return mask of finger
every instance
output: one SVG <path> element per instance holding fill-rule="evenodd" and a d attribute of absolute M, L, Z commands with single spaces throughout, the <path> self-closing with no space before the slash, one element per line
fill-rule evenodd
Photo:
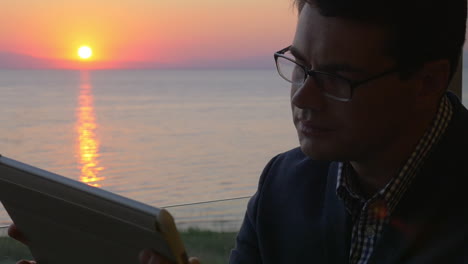
<path fill-rule="evenodd" d="M 141 264 L 145 264 L 148 263 L 149 259 L 151 258 L 152 252 L 150 249 L 146 249 L 142 250 L 139 254 L 139 259 Z"/>
<path fill-rule="evenodd" d="M 28 244 L 28 240 L 26 238 L 17 228 L 15 224 L 11 224 L 8 229 L 8 235 L 14 239 L 26 245 Z"/>
<path fill-rule="evenodd" d="M 190 257 L 192 258 L 189 258 L 189 263 L 192 264 L 201 264 L 201 263 L 198 258 L 194 257 Z"/>
<path fill-rule="evenodd" d="M 36 262 L 34 261 L 21 260 L 16 263 L 17 264 L 36 264 Z"/>
<path fill-rule="evenodd" d="M 169 262 L 150 249 L 145 249 L 141 251 L 139 255 L 139 259 L 141 264 L 170 264 Z"/>

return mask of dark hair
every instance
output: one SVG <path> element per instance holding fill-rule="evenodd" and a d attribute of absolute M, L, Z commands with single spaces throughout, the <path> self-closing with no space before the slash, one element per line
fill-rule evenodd
<path fill-rule="evenodd" d="M 341 17 L 354 20 L 360 20 L 367 23 L 374 23 L 380 25 L 389 30 L 390 36 L 389 53 L 403 70 L 402 77 L 408 77 L 415 71 L 421 68 L 425 62 L 447 58 L 450 63 L 452 77 L 457 68 L 465 39 L 467 11 L 467 0 L 293 0 L 300 12 L 306 3 L 310 4 L 318 8 L 320 13 L 325 16 L 336 17 Z"/>

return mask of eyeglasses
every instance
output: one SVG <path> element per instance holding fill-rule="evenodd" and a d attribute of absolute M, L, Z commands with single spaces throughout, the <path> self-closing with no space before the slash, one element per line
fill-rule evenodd
<path fill-rule="evenodd" d="M 309 76 L 313 79 L 315 85 L 321 89 L 322 94 L 328 97 L 339 101 L 346 102 L 351 101 L 354 90 L 358 86 L 371 81 L 399 71 L 397 67 L 391 69 L 370 77 L 364 80 L 356 81 L 351 80 L 339 75 L 326 72 L 318 71 L 313 70 L 296 62 L 293 56 L 283 55 L 290 50 L 291 46 L 290 46 L 279 51 L 274 54 L 277 69 L 280 76 L 294 85 L 301 86 L 303 85 Z"/>

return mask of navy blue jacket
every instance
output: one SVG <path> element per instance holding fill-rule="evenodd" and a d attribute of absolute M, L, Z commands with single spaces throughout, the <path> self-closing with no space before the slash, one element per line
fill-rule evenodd
<path fill-rule="evenodd" d="M 231 253 L 230 264 L 267 263 L 348 263 L 351 229 L 351 220 L 342 201 L 336 196 L 337 163 L 333 162 L 315 161 L 306 156 L 297 148 L 277 156 L 270 161 L 262 173 L 257 192 L 250 200 L 243 224 L 237 238 L 236 247 Z M 446 132 L 429 156 L 413 183 L 405 194 L 391 217 L 391 225 L 386 226 L 369 262 L 379 264 L 402 263 L 412 264 L 451 263 L 468 263 L 468 112 L 453 94 L 449 94 L 449 98 L 454 108 L 454 115 Z"/>

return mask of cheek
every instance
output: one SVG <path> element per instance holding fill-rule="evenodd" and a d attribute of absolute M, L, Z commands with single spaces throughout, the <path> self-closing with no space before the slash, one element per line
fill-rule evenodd
<path fill-rule="evenodd" d="M 344 121 L 351 135 L 355 137 L 359 137 L 364 140 L 368 139 L 379 140 L 379 138 L 383 140 L 389 137 L 401 127 L 407 117 L 410 103 L 399 95 L 398 96 L 394 93 L 386 93 L 382 92 L 381 94 L 367 98 L 369 100 L 357 100 L 352 104 L 356 103 L 348 110 L 348 118 Z"/>
<path fill-rule="evenodd" d="M 298 88 L 296 86 L 296 88 L 292 86 L 290 88 L 290 101 L 291 109 L 293 117 L 293 121 L 295 122 L 294 117 L 299 110 L 300 112 L 300 109 L 294 106 L 293 101 L 293 97 L 295 94 Z"/>
<path fill-rule="evenodd" d="M 290 91 L 290 100 L 292 101 L 293 96 L 294 96 L 298 89 L 298 87 L 296 86 L 292 86 L 291 84 Z"/>
<path fill-rule="evenodd" d="M 401 116 L 402 112 L 407 111 L 409 103 L 408 88 L 393 80 L 390 80 L 386 82 L 383 81 L 371 86 L 363 86 L 356 89 L 352 103 L 357 114 L 361 115 L 370 122 L 376 122 L 382 119 L 392 120 L 394 117 Z"/>

